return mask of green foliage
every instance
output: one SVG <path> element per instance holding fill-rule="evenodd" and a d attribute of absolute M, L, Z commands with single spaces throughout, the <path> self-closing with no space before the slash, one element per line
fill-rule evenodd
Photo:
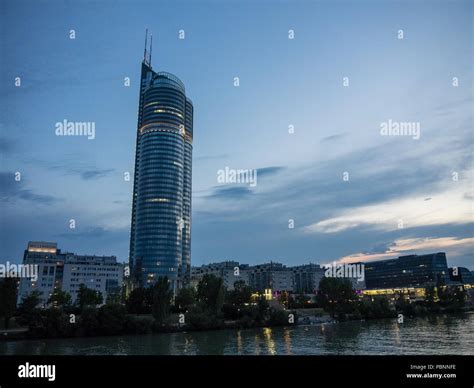
<path fill-rule="evenodd" d="M 354 318 L 375 319 L 388 318 L 392 318 L 396 316 L 395 310 L 391 308 L 388 299 L 384 296 L 376 296 L 373 301 L 370 299 L 366 299 L 358 303 L 358 308 L 354 313 Z"/>
<path fill-rule="evenodd" d="M 307 304 L 310 299 L 305 295 L 303 291 L 302 291 L 296 296 L 295 301 L 295 303 L 300 307 L 304 308 Z"/>
<path fill-rule="evenodd" d="M 145 317 L 133 316 L 129 315 L 125 317 L 124 328 L 125 334 L 150 334 L 152 331 L 153 322 L 154 322 L 153 318 L 146 316 Z"/>
<path fill-rule="evenodd" d="M 269 306 L 268 302 L 264 297 L 260 297 L 257 302 L 257 306 L 255 319 L 258 323 L 262 323 L 266 320 L 268 312 L 269 312 Z"/>
<path fill-rule="evenodd" d="M 288 295 L 287 307 L 290 309 L 295 309 L 300 308 L 303 306 L 299 306 L 296 302 L 296 298 L 292 295 Z"/>
<path fill-rule="evenodd" d="M 184 287 L 179 290 L 178 294 L 175 299 L 175 304 L 176 308 L 180 311 L 185 311 L 190 307 L 196 302 L 197 295 L 196 290 L 192 287 Z"/>
<path fill-rule="evenodd" d="M 302 292 L 298 293 L 300 294 L 294 295 L 288 295 L 287 308 L 291 309 L 310 308 L 315 308 L 316 304 L 312 302 L 310 297 L 306 295 Z"/>
<path fill-rule="evenodd" d="M 41 292 L 35 290 L 29 294 L 25 296 L 23 296 L 19 306 L 18 307 L 18 313 L 19 317 L 17 320 L 20 325 L 31 327 L 41 325 L 40 321 L 41 321 L 40 309 L 38 307 L 41 301 Z"/>
<path fill-rule="evenodd" d="M 173 294 L 169 287 L 169 281 L 167 277 L 160 277 L 157 281 L 152 288 L 152 314 L 155 319 L 159 324 L 163 324 L 165 320 L 169 314 L 169 311 Z"/>
<path fill-rule="evenodd" d="M 256 303 L 251 305 L 240 307 L 238 310 L 238 315 L 235 319 L 239 319 L 239 322 L 244 324 L 247 328 L 248 327 L 258 326 L 266 323 L 270 312 L 269 304 L 263 296 L 262 296 L 257 299 Z M 254 322 L 250 326 L 250 321 Z"/>
<path fill-rule="evenodd" d="M 434 306 L 435 305 L 436 295 L 436 290 L 434 286 L 429 286 L 431 287 L 427 287 L 425 291 L 425 303 L 430 307 Z"/>
<path fill-rule="evenodd" d="M 289 300 L 290 298 L 288 292 L 285 291 L 281 293 L 278 298 L 279 303 L 287 308 L 289 307 Z"/>
<path fill-rule="evenodd" d="M 37 308 L 41 301 L 40 294 L 37 290 L 25 296 L 17 310 L 18 314 L 17 320 L 19 324 L 29 326 L 28 336 L 33 338 L 44 337 L 54 338 L 74 335 L 82 336 L 130 334 L 145 334 L 153 332 L 167 332 L 176 330 L 175 326 L 165 325 L 171 305 L 172 294 L 167 278 L 159 278 L 156 284 L 149 288 L 138 288 L 132 291 L 127 301 L 126 307 L 111 301 L 97 309 L 96 305 L 102 303 L 102 295 L 81 285 L 79 292 L 77 306 L 79 316 L 76 324 L 71 324 L 65 308 L 70 305 L 70 295 L 57 289 L 47 302 L 56 307 L 46 309 Z M 236 321 L 238 327 L 245 328 L 267 325 L 275 326 L 288 325 L 288 311 L 270 308 L 268 303 L 264 297 L 257 298 L 256 303 L 250 303 L 251 292 L 244 282 L 236 282 L 234 290 L 226 293 L 221 279 L 211 275 L 205 275 L 199 284 L 197 291 L 191 288 L 182 288 L 175 300 L 176 309 L 186 311 L 186 327 L 193 330 L 211 330 L 225 327 L 222 317 Z M 466 302 L 466 291 L 462 286 L 438 285 L 437 289 L 431 287 L 427 288 L 425 301 L 411 301 L 400 296 L 393 305 L 386 296 L 357 298 L 349 281 L 335 278 L 323 278 L 317 298 L 320 306 L 338 320 L 353 319 L 376 319 L 394 317 L 400 312 L 407 317 L 424 316 L 437 311 L 454 312 L 462 310 Z M 15 310 L 15 301 L 16 283 L 8 283 L 6 279 L 0 282 L 0 316 L 12 315 Z M 306 305 L 306 297 L 300 295 L 293 300 L 289 295 L 281 294 L 284 302 Z M 153 317 L 143 315 L 151 312 Z M 127 315 L 127 309 L 129 313 L 142 315 Z M 436 293 L 440 299 L 437 303 Z"/>
<path fill-rule="evenodd" d="M 447 312 L 457 312 L 462 310 L 466 304 L 467 296 L 467 292 L 463 286 L 455 285 L 445 285 L 444 280 L 438 279 L 436 290 L 432 287 L 426 289 L 425 302 L 428 309 L 432 312 L 436 312 L 442 309 Z M 439 300 L 437 304 L 434 301 L 434 293 L 436 292 Z"/>
<path fill-rule="evenodd" d="M 133 290 L 130 294 L 126 302 L 127 311 L 131 314 L 151 314 L 152 294 L 152 290 L 149 288 L 144 288 L 140 287 Z"/>
<path fill-rule="evenodd" d="M 63 308 L 67 308 L 71 306 L 71 298 L 70 294 L 65 291 L 63 291 L 59 288 L 56 288 L 53 293 L 49 298 L 48 300 L 48 304 L 50 304 L 54 306 L 54 307 Z"/>
<path fill-rule="evenodd" d="M 106 302 L 107 305 L 121 305 L 123 302 L 123 294 L 121 289 L 117 287 L 117 289 L 112 290 L 107 293 Z"/>
<path fill-rule="evenodd" d="M 225 292 L 222 279 L 217 277 L 213 275 L 206 274 L 201 280 L 198 284 L 197 291 L 197 297 L 198 301 L 203 309 L 208 311 L 208 313 L 212 314 L 217 316 L 221 311 L 224 301 Z"/>
<path fill-rule="evenodd" d="M 441 302 L 442 306 L 444 307 L 447 312 L 454 312 L 461 311 L 465 305 L 467 296 L 467 293 L 463 286 L 455 286 L 448 288 L 447 286 L 444 292 L 445 296 Z"/>
<path fill-rule="evenodd" d="M 88 288 L 83 284 L 81 284 L 78 291 L 76 303 L 79 307 L 82 312 L 85 307 L 90 307 L 98 305 L 103 302 L 103 298 L 101 292 L 93 290 Z"/>
<path fill-rule="evenodd" d="M 226 290 L 225 295 L 225 303 L 222 307 L 222 311 L 225 319 L 237 320 L 242 318 L 244 314 L 242 313 L 247 309 L 243 308 L 250 305 L 252 292 L 250 287 L 246 285 L 244 281 L 236 281 L 234 284 L 234 289 L 230 291 Z"/>
<path fill-rule="evenodd" d="M 242 309 L 232 304 L 225 303 L 222 308 L 221 310 L 223 314 L 224 319 L 229 320 L 236 320 L 242 317 Z"/>
<path fill-rule="evenodd" d="M 121 334 L 124 330 L 125 319 L 126 315 L 126 311 L 125 307 L 117 304 L 107 304 L 99 308 L 97 316 L 99 328 L 99 333 L 105 335 L 112 335 Z"/>
<path fill-rule="evenodd" d="M 5 329 L 8 329 L 10 320 L 14 315 L 16 310 L 16 301 L 17 295 L 16 291 L 17 287 L 17 279 L 8 277 L 0 280 L 0 317 L 4 319 L 4 325 Z"/>
<path fill-rule="evenodd" d="M 69 322 L 69 316 L 59 309 L 55 308 L 45 309 L 41 314 L 42 316 L 42 323 L 41 327 L 37 326 L 34 330 L 36 330 L 36 334 L 30 333 L 35 335 L 33 336 L 38 336 L 50 338 L 53 338 L 69 336 L 73 334 L 73 326 Z"/>
<path fill-rule="evenodd" d="M 187 315 L 187 322 L 189 327 L 195 330 L 208 330 L 215 329 L 219 328 L 223 326 L 223 322 L 214 315 L 213 314 L 209 314 L 207 310 L 205 310 L 200 307 L 192 307 Z"/>
<path fill-rule="evenodd" d="M 416 315 L 415 303 L 412 303 L 401 296 L 396 300 L 395 306 L 397 311 L 402 313 L 404 316 L 409 317 L 415 317 Z"/>
<path fill-rule="evenodd" d="M 246 285 L 244 281 L 236 281 L 234 284 L 234 289 L 226 292 L 225 299 L 226 303 L 238 307 L 240 307 L 246 304 L 250 303 L 251 299 L 252 292 L 250 287 Z"/>
<path fill-rule="evenodd" d="M 93 336 L 97 334 L 99 327 L 99 323 L 97 309 L 93 307 L 85 307 L 82 311 L 79 319 L 80 335 L 87 336 Z"/>
<path fill-rule="evenodd" d="M 319 288 L 317 297 L 317 301 L 320 307 L 321 307 L 333 317 L 341 318 L 346 316 L 346 314 L 351 313 L 354 309 L 354 301 L 356 300 L 356 296 L 352 288 L 351 282 L 347 279 L 325 277 L 320 281 Z"/>

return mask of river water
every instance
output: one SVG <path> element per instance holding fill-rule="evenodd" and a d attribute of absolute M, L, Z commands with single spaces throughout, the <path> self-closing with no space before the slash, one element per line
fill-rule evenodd
<path fill-rule="evenodd" d="M 17 341 L 0 342 L 0 354 L 5 355 L 175 355 L 324 355 L 444 355 L 474 355 L 474 312 L 463 315 L 408 319 L 401 325 L 395 320 L 355 321 L 307 326 L 230 330 L 125 336 Z"/>

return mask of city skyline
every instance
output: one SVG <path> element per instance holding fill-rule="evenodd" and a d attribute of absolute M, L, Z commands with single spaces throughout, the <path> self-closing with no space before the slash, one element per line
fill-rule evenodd
<path fill-rule="evenodd" d="M 345 262 L 337 260 L 330 262 L 304 262 L 288 264 L 284 262 L 270 260 L 260 263 L 249 263 L 233 260 L 223 260 L 204 263 L 200 263 L 196 265 L 192 265 L 191 268 L 196 269 L 203 267 L 233 263 L 242 266 L 248 267 L 274 264 L 289 268 L 307 266 L 318 266 L 319 268 L 323 268 L 348 265 L 348 266 L 356 264 L 371 264 L 403 258 L 407 258 L 419 256 L 429 256 L 441 254 L 446 257 L 445 252 L 433 252 L 429 253 L 419 253 L 382 259 L 363 262 Z M 28 241 L 28 246 L 36 244 L 42 244 L 46 246 L 53 245 L 57 247 L 59 243 L 51 241 Z M 86 253 L 86 254 L 79 252 L 81 256 L 99 257 L 104 255 Z M 65 254 L 72 254 L 72 251 L 64 247 L 60 250 Z M 127 266 L 130 262 L 118 262 L 119 264 Z M 13 269 L 16 264 L 15 263 L 7 262 Z M 23 258 L 25 253 L 28 249 L 28 247 L 23 253 Z M 458 267 L 461 268 L 471 269 L 466 267 Z M 451 268 L 455 268 L 450 266 L 450 263 L 447 264 Z M 447 257 L 445 261 L 449 261 Z M 474 270 L 470 271 L 474 274 Z M 113 254 L 112 257 L 116 258 Z"/>
<path fill-rule="evenodd" d="M 227 261 L 192 267 L 186 284 L 190 287 L 196 287 L 206 274 L 215 276 L 222 279 L 224 288 L 230 291 L 234 290 L 237 283 L 244 282 L 255 292 L 271 293 L 277 296 L 282 292 L 299 293 L 303 290 L 310 294 L 315 293 L 324 277 L 350 280 L 354 290 L 371 294 L 385 294 L 389 292 L 414 292 L 421 295 L 427 287 L 443 284 L 455 285 L 464 284 L 470 289 L 474 283 L 474 272 L 464 267 L 450 267 L 444 252 L 421 255 L 408 255 L 389 260 L 374 261 L 367 263 L 313 263 L 291 266 L 275 262 L 253 265 L 231 261 Z M 11 277 L 20 276 L 17 304 L 26 295 L 34 290 L 42 293 L 42 301 L 44 305 L 57 287 L 71 294 L 74 300 L 81 286 L 95 290 L 100 289 L 105 298 L 115 295 L 123 277 L 137 284 L 127 267 L 117 262 L 115 256 L 82 255 L 61 249 L 55 242 L 30 242 L 24 252 L 23 264 L 18 266 L 8 262 L 6 266 L 0 265 L 0 272 Z M 151 279 L 145 276 L 146 282 L 142 285 L 149 286 Z M 169 274 L 171 282 L 177 281 L 173 274 Z M 158 272 L 158 276 L 169 276 Z M 124 284 L 132 284 L 126 280 Z"/>
<path fill-rule="evenodd" d="M 154 70 L 171 72 L 184 81 L 191 93 L 197 112 L 194 125 L 199 134 L 194 145 L 193 198 L 193 266 L 226 259 L 255 264 L 273 260 L 289 265 L 338 260 L 352 262 L 396 257 L 412 253 L 446 252 L 451 265 L 473 268 L 472 172 L 472 43 L 469 1 L 433 5 L 389 3 L 382 9 L 368 2 L 360 5 L 299 2 L 297 6 L 242 3 L 241 7 L 213 4 L 214 18 L 206 17 L 207 7 L 189 3 L 148 5 L 150 17 L 137 8 L 120 4 L 112 10 L 103 4 L 77 10 L 70 17 L 61 6 L 53 14 L 46 3 L 39 9 L 27 1 L 5 5 L 7 35 L 2 38 L 2 49 L 11 54 L 3 65 L 1 147 L 2 230 L 2 260 L 20 261 L 27 240 L 54 241 L 76 252 L 115 256 L 127 263 L 133 179 L 124 181 L 124 172 L 133 175 L 136 105 L 140 77 L 137 70 L 143 49 L 143 31 L 147 27 L 154 32 Z M 95 122 L 95 139 L 55 136 L 55 123 L 65 120 Z M 258 185 L 218 184 L 217 171 L 228 168 L 258 170 Z M 420 137 L 380 136 L 380 125 L 390 121 L 421 123 Z M 15 87 L 16 76 L 21 76 L 21 87 Z M 15 172 L 21 172 L 22 181 L 15 181 Z M 70 29 L 75 30 L 75 39 L 70 39 Z M 166 22 L 154 20 L 157 13 Z M 294 30 L 294 39 L 289 39 L 289 30 Z M 287 228 L 291 218 L 296 228 Z M 426 20 L 417 17 L 422 10 Z M 123 85 L 128 76 L 131 86 Z M 405 38 L 397 37 L 401 28 Z M 455 88 L 453 76 L 460 81 Z"/>

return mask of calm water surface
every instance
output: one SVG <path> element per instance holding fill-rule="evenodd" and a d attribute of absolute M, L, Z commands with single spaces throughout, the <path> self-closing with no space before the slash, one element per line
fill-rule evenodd
<path fill-rule="evenodd" d="M 243 330 L 232 330 L 127 336 L 62 339 L 0 342 L 0 354 L 17 355 L 156 355 L 288 355 L 292 354 L 299 355 L 380 355 L 453 354 L 474 355 L 474 313 L 457 316 L 441 316 L 423 319 L 405 320 L 405 323 L 399 325 L 396 320 L 358 321 L 310 326 L 298 326 L 287 328 L 263 328 Z"/>

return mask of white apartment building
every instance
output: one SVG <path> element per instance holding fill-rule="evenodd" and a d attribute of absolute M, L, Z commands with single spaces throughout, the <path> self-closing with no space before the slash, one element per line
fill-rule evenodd
<path fill-rule="evenodd" d="M 191 284 L 196 287 L 205 274 L 212 274 L 223 279 L 224 286 L 229 290 L 233 290 L 235 282 L 239 281 L 243 281 L 249 286 L 249 274 L 248 265 L 241 265 L 235 261 L 223 261 L 225 262 L 207 264 L 199 267 L 192 267 L 191 272 Z"/>
<path fill-rule="evenodd" d="M 34 291 L 40 291 L 42 305 L 46 306 L 49 298 L 57 288 L 69 293 L 73 303 L 77 298 L 77 292 L 81 283 L 96 291 L 100 291 L 105 302 L 107 295 L 120 289 L 123 281 L 123 264 L 117 263 L 116 256 L 77 255 L 73 253 L 62 253 L 56 243 L 42 242 L 29 242 L 27 248 L 24 253 L 23 264 L 33 265 L 37 266 L 37 279 L 29 278 L 20 278 L 17 302 L 19 304 L 23 297 Z"/>

